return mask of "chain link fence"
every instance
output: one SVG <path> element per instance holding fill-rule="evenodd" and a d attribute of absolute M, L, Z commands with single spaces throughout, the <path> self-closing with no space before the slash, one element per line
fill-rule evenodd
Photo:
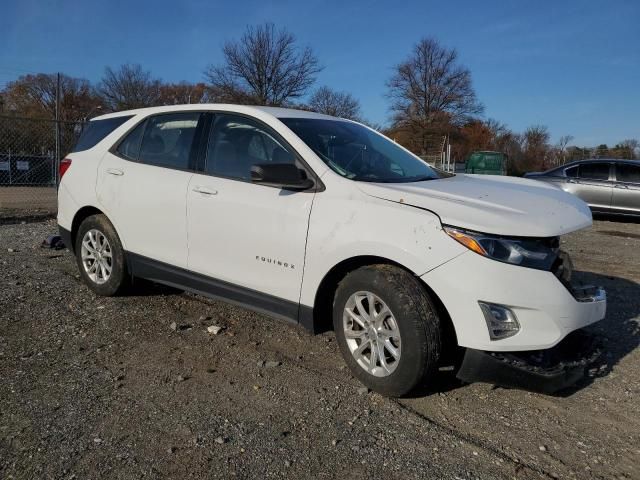
<path fill-rule="evenodd" d="M 68 122 L 9 116 L 0 116 L 0 217 L 22 216 L 46 214 L 55 214 L 57 210 L 57 198 L 58 168 L 60 159 L 73 148 L 83 128 L 83 123 Z"/>

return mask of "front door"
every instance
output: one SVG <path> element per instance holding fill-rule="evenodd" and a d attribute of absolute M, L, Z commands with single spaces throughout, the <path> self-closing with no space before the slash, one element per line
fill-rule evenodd
<path fill-rule="evenodd" d="M 250 169 L 253 164 L 272 162 L 277 163 L 299 163 L 290 147 L 274 132 L 264 124 L 248 117 L 231 114 L 216 114 L 210 131 L 204 174 L 194 174 L 188 189 L 188 234 L 189 252 L 188 265 L 190 270 L 234 286 L 254 292 L 258 299 L 264 294 L 291 302 L 297 309 L 303 274 L 308 223 L 314 197 L 314 192 L 293 191 L 251 183 Z"/>
<path fill-rule="evenodd" d="M 576 195 L 588 204 L 592 208 L 596 210 L 608 210 L 611 205 L 611 200 L 613 187 L 613 183 L 610 179 L 611 164 L 606 162 L 589 162 L 578 165 L 577 177 L 570 177 L 566 186 L 566 190 Z"/>

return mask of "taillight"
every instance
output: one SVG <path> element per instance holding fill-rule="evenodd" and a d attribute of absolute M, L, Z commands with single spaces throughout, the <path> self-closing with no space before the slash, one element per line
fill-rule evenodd
<path fill-rule="evenodd" d="M 72 161 L 72 160 L 68 158 L 64 158 L 66 159 L 61 160 L 59 166 L 59 179 L 61 180 L 64 175 L 71 165 Z"/>

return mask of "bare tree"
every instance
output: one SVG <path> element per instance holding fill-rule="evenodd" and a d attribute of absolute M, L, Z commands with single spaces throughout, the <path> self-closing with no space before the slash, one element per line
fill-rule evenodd
<path fill-rule="evenodd" d="M 558 146 L 563 150 L 565 150 L 570 142 L 575 138 L 571 135 L 564 135 L 566 136 L 561 136 L 558 142 Z"/>
<path fill-rule="evenodd" d="M 416 133 L 425 131 L 444 120 L 459 126 L 469 120 L 471 116 L 483 113 L 483 107 L 477 99 L 472 85 L 470 70 L 458 64 L 456 49 L 447 49 L 431 38 L 424 38 L 415 45 L 412 53 L 406 60 L 395 67 L 395 72 L 387 84 L 394 123 L 412 126 Z"/>
<path fill-rule="evenodd" d="M 336 91 L 326 86 L 323 86 L 316 90 L 312 95 L 309 101 L 309 109 L 316 112 L 343 118 L 354 120 L 360 120 L 360 102 L 349 93 Z"/>
<path fill-rule="evenodd" d="M 160 87 L 159 103 L 163 105 L 194 104 L 208 102 L 208 91 L 206 86 L 202 83 L 193 84 L 185 82 L 179 82 L 181 83 L 163 84 Z"/>
<path fill-rule="evenodd" d="M 57 74 L 39 74 L 22 76 L 16 80 L 8 84 L 4 92 L 4 109 L 25 116 L 45 118 L 55 118 L 56 105 Z M 99 110 L 102 105 L 102 101 L 87 80 L 72 77 L 62 74 L 60 78 L 60 119 L 67 121 L 77 121 L 82 120 Z"/>
<path fill-rule="evenodd" d="M 636 139 L 626 139 L 619 143 L 625 149 L 627 149 L 630 154 L 630 159 L 634 159 L 640 156 L 640 142 Z"/>
<path fill-rule="evenodd" d="M 509 132 L 508 127 L 504 124 L 497 120 L 492 118 L 488 118 L 484 123 L 491 133 L 493 138 L 494 149 L 498 138 L 504 135 Z"/>
<path fill-rule="evenodd" d="M 547 127 L 542 125 L 535 125 L 527 128 L 523 135 L 524 167 L 531 170 L 546 169 L 549 165 L 549 146 L 550 134 Z"/>
<path fill-rule="evenodd" d="M 508 156 L 507 165 L 507 173 L 510 175 L 520 175 L 524 172 L 518 168 L 522 163 L 523 150 L 522 152 L 523 139 L 522 135 L 508 130 L 496 138 L 496 150 L 504 153 Z"/>
<path fill-rule="evenodd" d="M 264 105 L 282 105 L 305 94 L 314 81 L 316 74 L 321 71 L 317 58 L 309 47 L 300 49 L 296 45 L 295 36 L 284 29 L 279 30 L 270 22 L 259 26 L 249 27 L 239 41 L 229 41 L 223 46 L 224 64 L 207 68 L 205 76 L 209 83 L 214 97 L 238 103 L 254 103 Z"/>
<path fill-rule="evenodd" d="M 492 131 L 486 123 L 479 120 L 472 120 L 460 128 L 460 139 L 455 142 L 454 155 L 460 158 L 467 158 L 472 152 L 476 151 L 489 150 L 493 149 L 493 145 L 494 135 Z"/>
<path fill-rule="evenodd" d="M 114 111 L 145 107 L 157 105 L 160 103 L 160 89 L 161 83 L 159 79 L 154 79 L 149 71 L 144 71 L 139 64 L 124 64 L 117 70 L 107 67 L 99 87 L 99 90 L 108 108 Z"/>
<path fill-rule="evenodd" d="M 571 135 L 565 135 L 560 137 L 559 142 L 558 140 L 557 148 L 562 164 L 566 163 L 566 156 L 568 144 L 575 138 Z"/>

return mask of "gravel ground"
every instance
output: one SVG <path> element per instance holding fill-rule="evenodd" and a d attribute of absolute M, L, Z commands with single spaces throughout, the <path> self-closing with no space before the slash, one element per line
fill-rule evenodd
<path fill-rule="evenodd" d="M 71 254 L 38 248 L 43 238 L 56 232 L 55 221 L 0 226 L 0 478 L 238 478 L 275 477 L 302 478 L 569 478 L 640 478 L 640 328 L 640 224 L 597 221 L 593 229 L 566 237 L 565 248 L 571 252 L 579 276 L 608 288 L 609 310 L 605 320 L 593 328 L 604 338 L 605 358 L 576 388 L 555 397 L 479 384 L 462 385 L 447 371 L 411 399 L 393 400 L 365 391 L 345 369 L 332 333 L 317 336 L 265 316 L 193 295 L 148 285 L 123 298 L 98 298 L 81 284 Z M 216 336 L 206 331 L 212 324 L 223 328 Z"/>

